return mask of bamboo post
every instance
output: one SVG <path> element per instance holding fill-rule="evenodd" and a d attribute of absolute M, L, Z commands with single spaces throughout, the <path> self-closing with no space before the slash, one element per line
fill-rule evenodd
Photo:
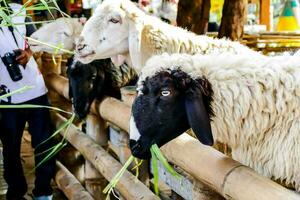
<path fill-rule="evenodd" d="M 127 105 L 131 106 L 132 105 L 134 100 L 136 96 L 136 86 L 128 86 L 124 87 L 120 89 L 121 93 L 121 97 L 123 102 Z"/>
<path fill-rule="evenodd" d="M 60 190 L 64 191 L 63 192 L 69 200 L 93 200 L 92 196 L 89 194 L 77 180 L 60 162 L 56 162 L 56 163 L 58 170 L 55 176 L 55 180 Z"/>
<path fill-rule="evenodd" d="M 95 199 L 105 199 L 105 195 L 101 192 L 105 187 L 107 183 L 105 179 L 97 170 L 93 165 L 92 163 L 87 160 L 86 159 L 85 166 L 85 186 L 90 193 L 92 194 Z M 95 114 L 91 114 L 87 116 L 86 126 L 87 124 L 86 131 L 88 136 L 96 142 L 96 143 L 105 148 L 107 145 L 108 138 L 107 135 L 107 126 L 105 121 L 98 116 L 94 115 Z"/>
<path fill-rule="evenodd" d="M 95 143 L 92 139 L 81 132 L 75 127 L 71 126 L 68 133 L 64 136 L 73 146 L 81 152 L 86 159 L 93 163 L 96 168 L 107 180 L 111 180 L 114 176 L 123 166 L 118 162 L 111 156 L 100 146 Z M 123 197 L 130 200 L 139 199 L 147 200 L 160 199 L 153 194 L 150 190 L 130 173 L 126 171 L 121 178 L 118 183 L 116 187 Z M 57 127 L 67 120 L 58 114 L 54 114 L 52 118 L 55 123 Z"/>
<path fill-rule="evenodd" d="M 42 74 L 46 74 L 53 73 L 60 74 L 61 72 L 61 65 L 62 55 L 56 54 L 51 54 L 44 52 L 41 57 L 42 59 L 42 66 L 41 70 Z"/>

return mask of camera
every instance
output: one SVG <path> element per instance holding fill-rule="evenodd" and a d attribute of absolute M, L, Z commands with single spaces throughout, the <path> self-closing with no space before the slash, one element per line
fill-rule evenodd
<path fill-rule="evenodd" d="M 15 50 L 12 52 L 5 53 L 3 57 L 1 57 L 2 60 L 7 69 L 8 72 L 12 80 L 16 82 L 17 81 L 21 80 L 23 77 L 20 69 L 19 66 L 18 61 L 17 63 L 16 59 L 21 53 L 21 51 L 19 50 Z"/>

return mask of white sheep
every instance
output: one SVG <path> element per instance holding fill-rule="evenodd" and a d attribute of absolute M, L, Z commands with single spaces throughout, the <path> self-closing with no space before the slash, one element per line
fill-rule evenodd
<path fill-rule="evenodd" d="M 76 40 L 79 36 L 84 25 L 78 22 L 78 19 L 72 18 L 59 18 L 54 21 L 43 26 L 31 35 L 33 39 L 55 46 L 60 46 L 66 50 L 73 51 L 75 47 Z M 112 69 L 106 72 L 112 75 L 110 77 L 112 80 L 112 86 L 116 88 L 120 88 L 128 84 L 131 80 L 136 78 L 136 72 L 130 67 L 127 64 L 123 63 L 119 66 L 110 65 Z M 29 40 L 30 48 L 35 52 L 41 52 L 54 53 L 54 50 L 54 49 L 46 45 L 36 42 Z M 55 53 L 61 54 L 65 52 L 59 51 Z"/>
<path fill-rule="evenodd" d="M 74 50 L 75 46 L 76 39 L 79 38 L 81 32 L 83 28 L 83 25 L 75 18 L 59 18 L 54 21 L 50 23 L 46 24 L 40 28 L 30 36 L 32 38 L 39 41 L 55 46 L 59 46 L 67 50 Z M 59 51 L 55 52 L 56 51 L 52 48 L 46 45 L 44 45 L 40 43 L 29 40 L 29 44 L 31 49 L 35 52 L 38 52 L 43 51 L 49 53 L 53 53 L 62 54 L 65 52 Z"/>
<path fill-rule="evenodd" d="M 300 77 L 300 59 L 295 56 L 280 56 L 271 58 L 258 56 L 252 57 L 245 55 L 225 54 L 215 55 L 194 55 L 180 54 L 155 56 L 149 59 L 140 76 L 139 83 L 139 93 L 132 108 L 132 117 L 130 123 L 130 144 L 133 155 L 142 158 L 148 158 L 150 145 L 155 142 L 160 146 L 176 137 L 184 131 L 191 127 L 200 141 L 205 144 L 212 145 L 213 139 L 229 145 L 232 149 L 232 157 L 238 161 L 252 168 L 264 176 L 290 184 L 300 191 Z"/>
<path fill-rule="evenodd" d="M 131 63 L 138 73 L 140 72 L 145 63 L 151 56 L 163 53 L 186 53 L 193 54 L 197 53 L 206 54 L 214 52 L 231 52 L 234 54 L 247 54 L 249 57 L 260 54 L 237 42 L 233 42 L 225 39 L 215 39 L 205 36 L 200 36 L 179 27 L 176 27 L 163 22 L 155 17 L 147 15 L 128 0 L 105 0 L 97 8 L 93 16 L 88 20 L 83 29 L 79 43 L 77 46 L 77 52 L 81 61 L 85 63 L 88 63 L 96 59 L 111 58 L 116 63 L 120 62 L 118 55 L 123 55 L 124 59 Z"/>

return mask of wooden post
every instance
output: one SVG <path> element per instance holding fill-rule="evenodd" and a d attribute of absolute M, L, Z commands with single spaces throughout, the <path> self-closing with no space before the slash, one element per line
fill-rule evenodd
<path fill-rule="evenodd" d="M 44 52 L 42 55 L 42 66 L 41 71 L 43 75 L 45 75 L 51 73 L 61 74 L 61 67 L 62 55 L 56 54 L 58 55 L 51 54 Z"/>
<path fill-rule="evenodd" d="M 60 162 L 56 162 L 56 163 L 58 170 L 55 176 L 55 180 L 60 190 L 62 190 L 68 199 L 73 200 L 93 200 L 92 196 L 88 193 L 78 181 Z"/>
<path fill-rule="evenodd" d="M 96 168 L 107 180 L 111 180 L 115 175 L 123 166 L 118 162 L 110 155 L 100 146 L 95 143 L 92 139 L 81 132 L 74 126 L 70 126 L 68 134 L 65 134 L 65 138 L 77 149 L 81 152 L 86 159 L 93 163 Z M 133 199 L 154 200 L 159 199 L 156 195 L 151 192 L 148 188 L 137 179 L 130 172 L 126 171 L 123 175 L 116 186 L 116 188 L 121 194 L 125 199 Z M 58 114 L 53 114 L 52 118 L 56 125 L 58 127 L 67 120 Z"/>
<path fill-rule="evenodd" d="M 179 0 L 178 6 L 177 23 L 178 26 L 185 28 L 194 32 L 198 34 L 203 34 L 207 32 L 209 18 L 210 4 L 210 0 Z"/>
<path fill-rule="evenodd" d="M 68 79 L 62 76 L 53 73 L 51 74 L 44 75 L 45 82 L 48 89 L 51 89 L 55 91 L 60 95 L 66 98 L 67 99 L 69 99 L 69 92 Z"/>
<path fill-rule="evenodd" d="M 58 154 L 57 158 L 62 164 L 68 168 L 68 169 L 76 178 L 81 184 L 84 184 L 85 177 L 84 176 L 84 160 L 83 156 L 71 145 L 69 144 L 61 150 Z"/>
<path fill-rule="evenodd" d="M 232 40 L 237 40 L 241 39 L 243 35 L 244 23 L 246 12 L 246 4 L 245 0 L 225 0 L 224 2 L 222 14 L 222 19 L 220 28 L 218 36 L 220 38 L 226 37 Z"/>
<path fill-rule="evenodd" d="M 105 195 L 102 192 L 107 183 L 105 179 L 98 171 L 93 165 L 92 163 L 87 160 L 86 159 L 85 166 L 85 186 L 92 196 L 96 199 L 105 199 Z M 87 124 L 86 131 L 88 136 L 96 142 L 96 143 L 105 148 L 107 145 L 108 138 L 107 133 L 107 125 L 105 121 L 99 117 L 93 114 L 91 114 L 87 116 L 86 126 Z"/>
<path fill-rule="evenodd" d="M 267 29 L 269 32 L 272 25 L 271 24 L 272 19 L 271 21 L 270 11 L 271 5 L 271 0 L 260 0 L 260 24 L 268 26 L 267 27 Z"/>
<path fill-rule="evenodd" d="M 131 106 L 132 105 L 134 100 L 136 96 L 136 86 L 125 86 L 120 89 L 121 93 L 121 98 L 123 102 L 127 105 Z"/>

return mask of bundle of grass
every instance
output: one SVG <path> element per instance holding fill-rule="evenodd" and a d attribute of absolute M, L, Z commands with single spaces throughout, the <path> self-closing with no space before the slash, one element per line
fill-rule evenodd
<path fill-rule="evenodd" d="M 162 153 L 156 143 L 151 146 L 151 161 L 153 172 L 153 177 L 154 191 L 156 195 L 159 195 L 158 183 L 159 179 L 158 166 L 158 161 L 160 161 L 166 170 L 173 176 L 179 179 L 182 177 L 172 168 L 172 167 L 168 162 Z M 120 170 L 119 171 L 111 180 L 109 184 L 104 188 L 103 193 L 108 195 L 106 199 L 109 199 L 110 195 L 111 194 L 115 195 L 114 193 L 114 189 L 116 186 L 118 182 L 129 166 L 135 159 L 135 157 L 131 155 Z M 135 169 L 141 164 L 137 162 L 137 166 L 132 169 Z"/>

